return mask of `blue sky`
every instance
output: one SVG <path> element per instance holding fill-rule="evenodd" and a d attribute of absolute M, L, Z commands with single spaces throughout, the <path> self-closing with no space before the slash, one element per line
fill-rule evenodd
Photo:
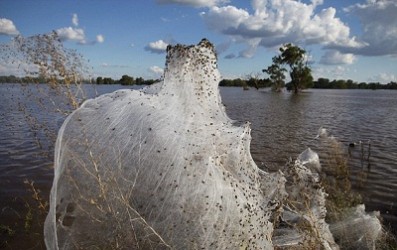
<path fill-rule="evenodd" d="M 397 0 L 345 0 L 341 1 L 319 0 L 251 0 L 139 0 L 129 1 L 59 0 L 55 1 L 27 0 L 0 0 L 0 43 L 7 43 L 16 35 L 28 36 L 47 33 L 55 29 L 63 39 L 65 47 L 75 49 L 91 62 L 93 76 L 103 76 L 117 79 L 126 74 L 136 77 L 153 78 L 159 77 L 165 62 L 165 48 L 167 44 L 196 44 L 204 37 L 210 40 L 217 48 L 219 69 L 224 78 L 246 77 L 250 75 L 265 77 L 260 71 L 271 64 L 271 59 L 281 44 L 291 42 L 305 48 L 309 53 L 309 57 L 315 78 L 322 77 L 333 79 L 351 79 L 355 81 L 379 81 L 383 83 L 397 80 L 397 9 Z M 15 66 L 0 63 L 0 75 L 17 74 Z"/>

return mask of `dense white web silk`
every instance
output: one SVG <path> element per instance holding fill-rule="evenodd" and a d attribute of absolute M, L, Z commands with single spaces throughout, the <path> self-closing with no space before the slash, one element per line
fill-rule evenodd
<path fill-rule="evenodd" d="M 305 154 L 286 171 L 286 176 L 281 172 L 270 174 L 259 169 L 250 156 L 250 128 L 248 123 L 240 127 L 236 126 L 227 116 L 219 94 L 218 85 L 220 77 L 217 67 L 217 60 L 212 44 L 204 39 L 196 46 L 168 46 L 164 77 L 161 82 L 142 90 L 121 90 L 89 100 L 67 118 L 59 132 L 55 151 L 55 173 L 50 202 L 50 209 L 45 225 L 45 239 L 48 249 L 168 249 L 272 249 L 276 243 L 281 247 L 309 241 L 309 237 L 300 231 L 286 227 L 275 229 L 274 221 L 281 219 L 292 224 L 294 219 L 307 220 L 309 226 L 317 230 L 317 244 L 329 249 L 337 247 L 327 225 L 324 221 L 326 211 L 324 205 L 325 195 L 318 183 L 317 177 L 301 163 L 314 163 L 312 159 L 303 159 L 316 153 Z M 311 207 L 287 206 L 293 202 L 301 200 L 304 192 L 310 195 Z"/>

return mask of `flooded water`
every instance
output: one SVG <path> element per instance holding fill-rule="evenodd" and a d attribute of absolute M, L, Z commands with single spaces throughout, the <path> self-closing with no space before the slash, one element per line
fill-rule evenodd
<path fill-rule="evenodd" d="M 290 157 L 295 158 L 308 147 L 318 151 L 318 143 L 315 139 L 320 128 L 324 128 L 339 141 L 352 153 L 348 163 L 354 190 L 359 192 L 362 197 L 368 211 L 379 210 L 384 220 L 384 224 L 389 225 L 395 235 L 397 231 L 397 91 L 377 90 L 308 90 L 298 95 L 283 93 L 278 94 L 267 91 L 258 91 L 254 90 L 244 91 L 238 88 L 221 89 L 222 98 L 228 114 L 232 119 L 251 122 L 252 132 L 251 153 L 258 166 L 265 166 L 273 170 L 284 164 Z"/>
<path fill-rule="evenodd" d="M 320 128 L 324 128 L 352 151 L 352 156 L 349 160 L 350 172 L 354 187 L 362 196 L 368 211 L 379 210 L 386 225 L 390 225 L 396 233 L 397 223 L 397 91 L 372 90 L 309 90 L 298 95 L 287 93 L 273 93 L 267 90 L 251 90 L 245 91 L 240 88 L 221 88 L 221 94 L 228 115 L 238 123 L 247 121 L 251 121 L 252 133 L 251 154 L 258 165 L 273 170 L 285 164 L 289 158 L 296 158 L 298 154 L 308 147 L 316 149 L 316 136 Z M 53 171 L 52 166 L 54 142 L 57 130 L 67 115 L 64 111 L 71 109 L 57 93 L 43 85 L 33 85 L 0 84 L 0 217 L 1 235 L 0 248 L 17 249 L 44 249 L 42 229 L 46 211 L 45 206 L 52 183 Z M 96 86 L 86 85 L 84 92 L 90 97 L 115 90 L 123 86 L 107 85 Z"/>

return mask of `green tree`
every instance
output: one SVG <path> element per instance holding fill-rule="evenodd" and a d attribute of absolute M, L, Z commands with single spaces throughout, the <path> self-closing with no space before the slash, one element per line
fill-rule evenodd
<path fill-rule="evenodd" d="M 314 85 L 315 88 L 324 88 L 326 89 L 331 88 L 330 80 L 327 78 L 318 78 L 317 82 Z"/>
<path fill-rule="evenodd" d="M 336 80 L 334 84 L 334 88 L 339 89 L 345 89 L 347 88 L 346 81 L 342 79 L 338 79 L 340 80 Z"/>
<path fill-rule="evenodd" d="M 311 70 L 309 66 L 305 55 L 306 51 L 297 46 L 295 46 L 289 43 L 284 45 L 279 49 L 281 54 L 273 58 L 273 63 L 270 67 L 274 66 L 274 71 L 286 64 L 289 68 L 289 73 L 291 78 L 291 82 L 287 84 L 287 90 L 293 90 L 295 94 L 301 90 L 312 86 L 313 82 L 313 78 L 311 74 Z M 268 68 L 270 73 L 272 68 Z"/>
<path fill-rule="evenodd" d="M 102 77 L 97 77 L 96 80 L 96 84 L 104 84 L 104 81 Z"/>
<path fill-rule="evenodd" d="M 267 69 L 263 69 L 262 71 L 268 74 L 271 82 L 272 90 L 276 92 L 280 92 L 285 85 L 285 77 L 284 72 L 286 72 L 286 70 L 279 61 L 278 57 L 273 57 L 272 62 L 273 60 L 273 64 L 268 67 Z"/>
<path fill-rule="evenodd" d="M 119 81 L 120 84 L 123 85 L 133 85 L 134 83 L 134 78 L 127 75 L 123 75 L 121 79 Z"/>
<path fill-rule="evenodd" d="M 113 79 L 109 77 L 105 77 L 104 79 L 103 77 L 103 84 L 114 84 L 114 80 Z"/>
<path fill-rule="evenodd" d="M 145 80 L 141 77 L 137 77 L 135 81 L 136 84 L 139 85 L 144 85 L 145 84 Z"/>
<path fill-rule="evenodd" d="M 349 79 L 346 81 L 347 88 L 350 89 L 356 89 L 357 87 L 357 82 L 356 84 L 353 80 Z"/>

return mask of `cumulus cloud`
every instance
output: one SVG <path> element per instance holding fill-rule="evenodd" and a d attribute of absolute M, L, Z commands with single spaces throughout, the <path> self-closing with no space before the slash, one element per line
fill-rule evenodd
<path fill-rule="evenodd" d="M 0 18 L 0 36 L 1 34 L 6 35 L 18 35 L 19 33 L 19 32 L 16 28 L 16 27 L 13 22 L 13 21 L 10 20 L 5 18 Z"/>
<path fill-rule="evenodd" d="M 163 74 L 164 70 L 164 69 L 158 66 L 153 66 L 149 68 L 149 70 L 150 72 L 155 74 L 157 76 L 161 76 Z"/>
<path fill-rule="evenodd" d="M 219 55 L 225 52 L 231 45 L 231 41 L 227 41 L 216 45 L 215 48 L 216 51 L 218 55 Z"/>
<path fill-rule="evenodd" d="M 366 3 L 353 5 L 345 9 L 345 11 L 357 16 L 360 20 L 363 29 L 363 33 L 360 37 L 360 40 L 367 45 L 360 48 L 335 47 L 338 49 L 346 53 L 351 53 L 370 56 L 391 55 L 397 55 L 397 10 L 397 2 L 394 0 L 384 0 L 380 1 L 368 0 Z"/>
<path fill-rule="evenodd" d="M 86 41 L 84 30 L 79 28 L 68 27 L 64 27 L 64 28 L 57 29 L 56 31 L 62 41 L 66 41 L 69 40 L 78 42 L 80 44 L 84 44 L 88 43 Z"/>
<path fill-rule="evenodd" d="M 369 81 L 385 83 L 393 82 L 397 82 L 397 76 L 391 73 L 387 73 L 383 72 L 373 77 L 369 78 Z"/>
<path fill-rule="evenodd" d="M 156 53 L 158 54 L 165 53 L 166 49 L 168 45 L 168 43 L 167 43 L 162 40 L 157 40 L 159 41 L 152 42 L 148 44 L 145 48 L 145 50 L 150 51 L 152 53 Z"/>
<path fill-rule="evenodd" d="M 229 0 L 157 0 L 157 3 L 164 4 L 178 4 L 191 6 L 196 7 L 208 7 L 220 5 L 225 4 L 229 2 Z"/>
<path fill-rule="evenodd" d="M 103 43 L 105 39 L 103 35 L 99 34 L 96 36 L 96 40 L 87 41 L 84 29 L 80 28 L 78 28 L 79 22 L 77 14 L 73 14 L 72 17 L 72 24 L 76 27 L 66 27 L 57 29 L 56 31 L 61 41 L 74 41 L 81 45 L 93 45 L 97 43 Z"/>
<path fill-rule="evenodd" d="M 327 51 L 322 57 L 320 61 L 321 64 L 331 65 L 346 64 L 350 64 L 354 63 L 355 59 L 355 56 L 352 54 L 344 54 L 338 51 L 334 50 L 329 50 L 331 51 Z"/>
<path fill-rule="evenodd" d="M 27 72 L 34 73 L 35 73 L 39 72 L 39 68 L 38 66 L 34 64 L 28 63 L 24 60 L 22 60 L 15 58 L 8 58 L 10 59 L 0 60 L 0 75 L 10 75 L 21 76 L 25 76 Z"/>
<path fill-rule="evenodd" d="M 73 25 L 77 27 L 79 24 L 79 20 L 77 14 L 73 14 L 72 17 L 72 21 Z"/>
<path fill-rule="evenodd" d="M 335 16 L 336 10 L 332 7 L 324 9 L 318 13 L 315 13 L 315 8 L 322 1 L 315 1 L 311 4 L 307 4 L 292 0 L 279 1 L 277 0 L 253 0 L 252 5 L 255 13 L 251 14 L 246 10 L 232 6 L 218 7 L 213 7 L 206 13 L 202 14 L 209 27 L 225 34 L 240 36 L 247 39 L 256 38 L 261 38 L 261 45 L 266 46 L 273 46 L 288 42 L 311 44 L 336 44 L 356 47 L 361 45 L 353 38 L 349 37 L 350 29 Z"/>
<path fill-rule="evenodd" d="M 331 79 L 345 79 L 350 71 L 351 71 L 349 67 L 345 66 L 337 65 L 331 65 L 333 66 L 321 67 L 314 67 L 313 70 L 313 77 L 316 78 L 323 77 Z"/>
<path fill-rule="evenodd" d="M 262 40 L 254 38 L 256 39 L 251 39 L 247 40 L 247 48 L 239 52 L 239 57 L 244 58 L 250 58 L 254 56 L 256 52 L 259 43 Z"/>
<path fill-rule="evenodd" d="M 96 41 L 99 43 L 103 43 L 105 38 L 104 37 L 103 35 L 99 34 L 96 36 Z"/>
<path fill-rule="evenodd" d="M 230 30 L 237 30 L 240 25 L 247 21 L 250 15 L 246 10 L 240 9 L 234 6 L 228 6 L 220 7 L 214 6 L 207 12 L 203 12 L 200 14 L 203 18 L 209 28 L 223 33 L 227 34 L 234 33 Z"/>
<path fill-rule="evenodd" d="M 246 9 L 242 9 L 231 5 L 219 7 L 215 6 L 210 7 L 208 11 L 200 13 L 203 19 L 209 28 L 220 33 L 233 37 L 238 41 L 243 42 L 247 44 L 247 49 L 240 52 L 240 56 L 249 57 L 257 46 L 270 47 L 274 47 L 289 42 L 308 45 L 315 44 L 320 44 L 324 46 L 335 46 L 351 48 L 362 48 L 365 44 L 358 41 L 355 37 L 350 35 L 350 28 L 336 17 L 336 9 L 331 7 L 317 11 L 316 8 L 324 2 L 321 0 L 312 0 L 309 4 L 293 0 L 252 0 L 252 12 Z"/>
<path fill-rule="evenodd" d="M 72 24 L 76 27 L 66 27 L 57 29 L 56 31 L 62 41 L 66 41 L 68 40 L 75 41 L 80 44 L 87 44 L 85 34 L 83 29 L 77 27 L 79 24 L 78 16 L 74 13 L 72 16 Z"/>

